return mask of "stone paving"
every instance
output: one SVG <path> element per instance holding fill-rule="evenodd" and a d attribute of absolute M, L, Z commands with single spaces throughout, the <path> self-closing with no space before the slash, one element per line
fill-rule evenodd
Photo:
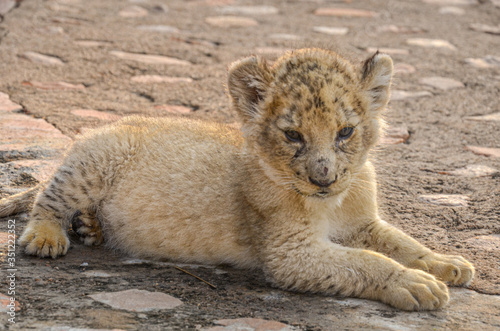
<path fill-rule="evenodd" d="M 481 214 L 473 187 L 487 185 L 497 192 L 490 198 L 499 201 L 500 140 L 498 99 L 500 92 L 500 1 L 450 0 L 395 1 L 308 0 L 284 1 L 203 0 L 177 1 L 134 0 L 124 1 L 70 0 L 28 1 L 0 0 L 0 198 L 23 190 L 48 178 L 73 140 L 81 133 L 131 114 L 154 116 L 190 116 L 237 124 L 224 92 L 225 69 L 230 62 L 252 53 L 264 56 L 271 61 L 288 49 L 305 46 L 336 46 L 359 60 L 378 50 L 390 54 L 395 60 L 395 81 L 388 113 L 389 125 L 382 140 L 381 158 L 391 164 L 391 153 L 397 153 L 401 159 L 415 159 L 415 151 L 440 148 L 442 142 L 429 139 L 430 135 L 450 127 L 470 129 L 474 134 L 464 133 L 454 140 L 457 144 L 446 143 L 446 154 L 460 156 L 447 163 L 444 156 L 435 160 L 432 154 L 416 167 L 436 176 L 429 180 L 439 182 L 444 176 L 468 183 L 446 191 L 436 187 L 414 194 L 416 209 L 423 202 L 423 214 L 452 216 L 468 208 Z M 401 330 L 453 328 L 463 330 L 500 329 L 500 259 L 500 216 L 497 203 L 488 219 L 494 224 L 485 228 L 474 225 L 468 238 L 450 245 L 488 254 L 479 265 L 478 277 L 491 285 L 470 289 L 452 289 L 450 306 L 437 313 L 403 313 L 376 302 L 291 294 L 252 284 L 243 291 L 237 287 L 245 272 L 186 266 L 223 282 L 222 277 L 234 277 L 227 290 L 247 296 L 251 313 L 236 300 L 230 302 L 218 294 L 213 294 L 221 303 L 211 300 L 212 292 L 191 296 L 176 288 L 176 295 L 157 285 L 166 276 L 156 271 L 174 266 L 149 261 L 115 262 L 105 253 L 90 253 L 77 245 L 70 257 L 52 262 L 26 258 L 19 251 L 17 263 L 22 267 L 22 288 L 13 302 L 3 287 L 0 294 L 0 329 L 84 330 L 111 329 L 185 329 L 219 330 L 368 329 Z M 131 267 L 152 267 L 151 283 L 135 283 Z M 98 285 L 92 292 L 92 286 L 68 296 L 66 288 L 91 281 Z M 7 228 L 2 226 L 0 234 L 3 261 L 8 244 Z M 203 285 L 180 280 L 168 272 L 167 278 L 193 288 Z M 475 106 L 474 111 L 452 114 L 466 102 Z M 75 263 L 79 253 L 98 267 L 89 271 L 89 262 Z M 382 181 L 389 182 L 393 169 L 381 171 Z M 8 312 L 16 312 L 16 324 L 10 323 Z M 198 300 L 219 309 L 200 308 Z M 428 236 L 422 235 L 421 240 L 436 247 Z M 421 224 L 422 229 L 432 233 L 434 228 Z M 391 201 L 384 190 L 382 201 Z M 49 285 L 52 292 L 42 292 Z M 397 214 L 397 207 L 388 210 Z"/>

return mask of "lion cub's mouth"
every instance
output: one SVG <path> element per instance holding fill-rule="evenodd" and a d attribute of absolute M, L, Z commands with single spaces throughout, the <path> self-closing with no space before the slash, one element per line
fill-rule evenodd
<path fill-rule="evenodd" d="M 337 195 L 329 189 L 323 189 L 319 191 L 312 193 L 307 193 L 303 192 L 300 190 L 294 185 L 292 185 L 293 189 L 299 194 L 305 197 L 311 197 L 323 199 L 330 197 Z"/>
<path fill-rule="evenodd" d="M 321 191 L 317 192 L 311 195 L 312 197 L 325 198 L 333 195 L 334 194 L 330 191 Z"/>

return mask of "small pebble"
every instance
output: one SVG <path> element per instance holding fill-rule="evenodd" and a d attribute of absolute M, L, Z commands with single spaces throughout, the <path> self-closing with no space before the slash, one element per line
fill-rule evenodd
<path fill-rule="evenodd" d="M 407 44 L 411 45 L 416 46 L 431 48 L 439 48 L 451 50 L 455 51 L 457 48 L 449 42 L 445 40 L 438 39 L 416 38 L 411 38 L 407 40 Z"/>
<path fill-rule="evenodd" d="M 376 12 L 351 8 L 319 8 L 314 11 L 314 15 L 321 16 L 326 16 L 347 17 L 353 17 L 366 18 L 378 16 Z"/>
<path fill-rule="evenodd" d="M 425 77 L 420 79 L 419 82 L 422 84 L 426 85 L 442 90 L 449 90 L 459 88 L 463 88 L 464 84 L 461 82 L 457 80 L 449 78 L 444 77 L 440 77 L 434 76 L 436 77 Z"/>

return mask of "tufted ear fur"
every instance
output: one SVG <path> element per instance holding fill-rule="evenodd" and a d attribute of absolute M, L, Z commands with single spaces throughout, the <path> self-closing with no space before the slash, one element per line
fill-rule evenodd
<path fill-rule="evenodd" d="M 362 68 L 361 77 L 362 87 L 368 95 L 370 102 L 370 109 L 373 111 L 378 112 L 382 111 L 389 101 L 390 93 L 389 91 L 390 87 L 393 69 L 393 63 L 391 58 L 385 54 L 381 54 L 377 51 L 374 55 L 365 61 Z"/>
<path fill-rule="evenodd" d="M 234 107 L 245 122 L 255 117 L 260 113 L 259 104 L 265 97 L 265 94 L 269 87 L 272 77 L 265 60 L 255 56 L 251 56 L 231 64 L 228 71 L 228 90 L 233 102 Z"/>

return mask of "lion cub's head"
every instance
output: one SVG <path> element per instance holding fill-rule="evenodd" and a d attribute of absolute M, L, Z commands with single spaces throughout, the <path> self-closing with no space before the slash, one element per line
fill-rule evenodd
<path fill-rule="evenodd" d="M 264 60 L 257 57 L 248 57 L 231 65 L 229 69 L 228 88 L 233 104 L 243 121 L 243 130 L 249 147 L 259 158 L 259 164 L 273 181 L 306 196 L 315 197 L 327 197 L 339 194 L 347 188 L 353 175 L 360 170 L 366 159 L 369 149 L 375 145 L 379 137 L 381 123 L 380 114 L 387 104 L 392 73 L 392 61 L 389 56 L 377 53 L 365 61 L 363 66 L 356 68 L 334 52 L 317 49 L 305 49 L 288 53 L 269 67 Z"/>

